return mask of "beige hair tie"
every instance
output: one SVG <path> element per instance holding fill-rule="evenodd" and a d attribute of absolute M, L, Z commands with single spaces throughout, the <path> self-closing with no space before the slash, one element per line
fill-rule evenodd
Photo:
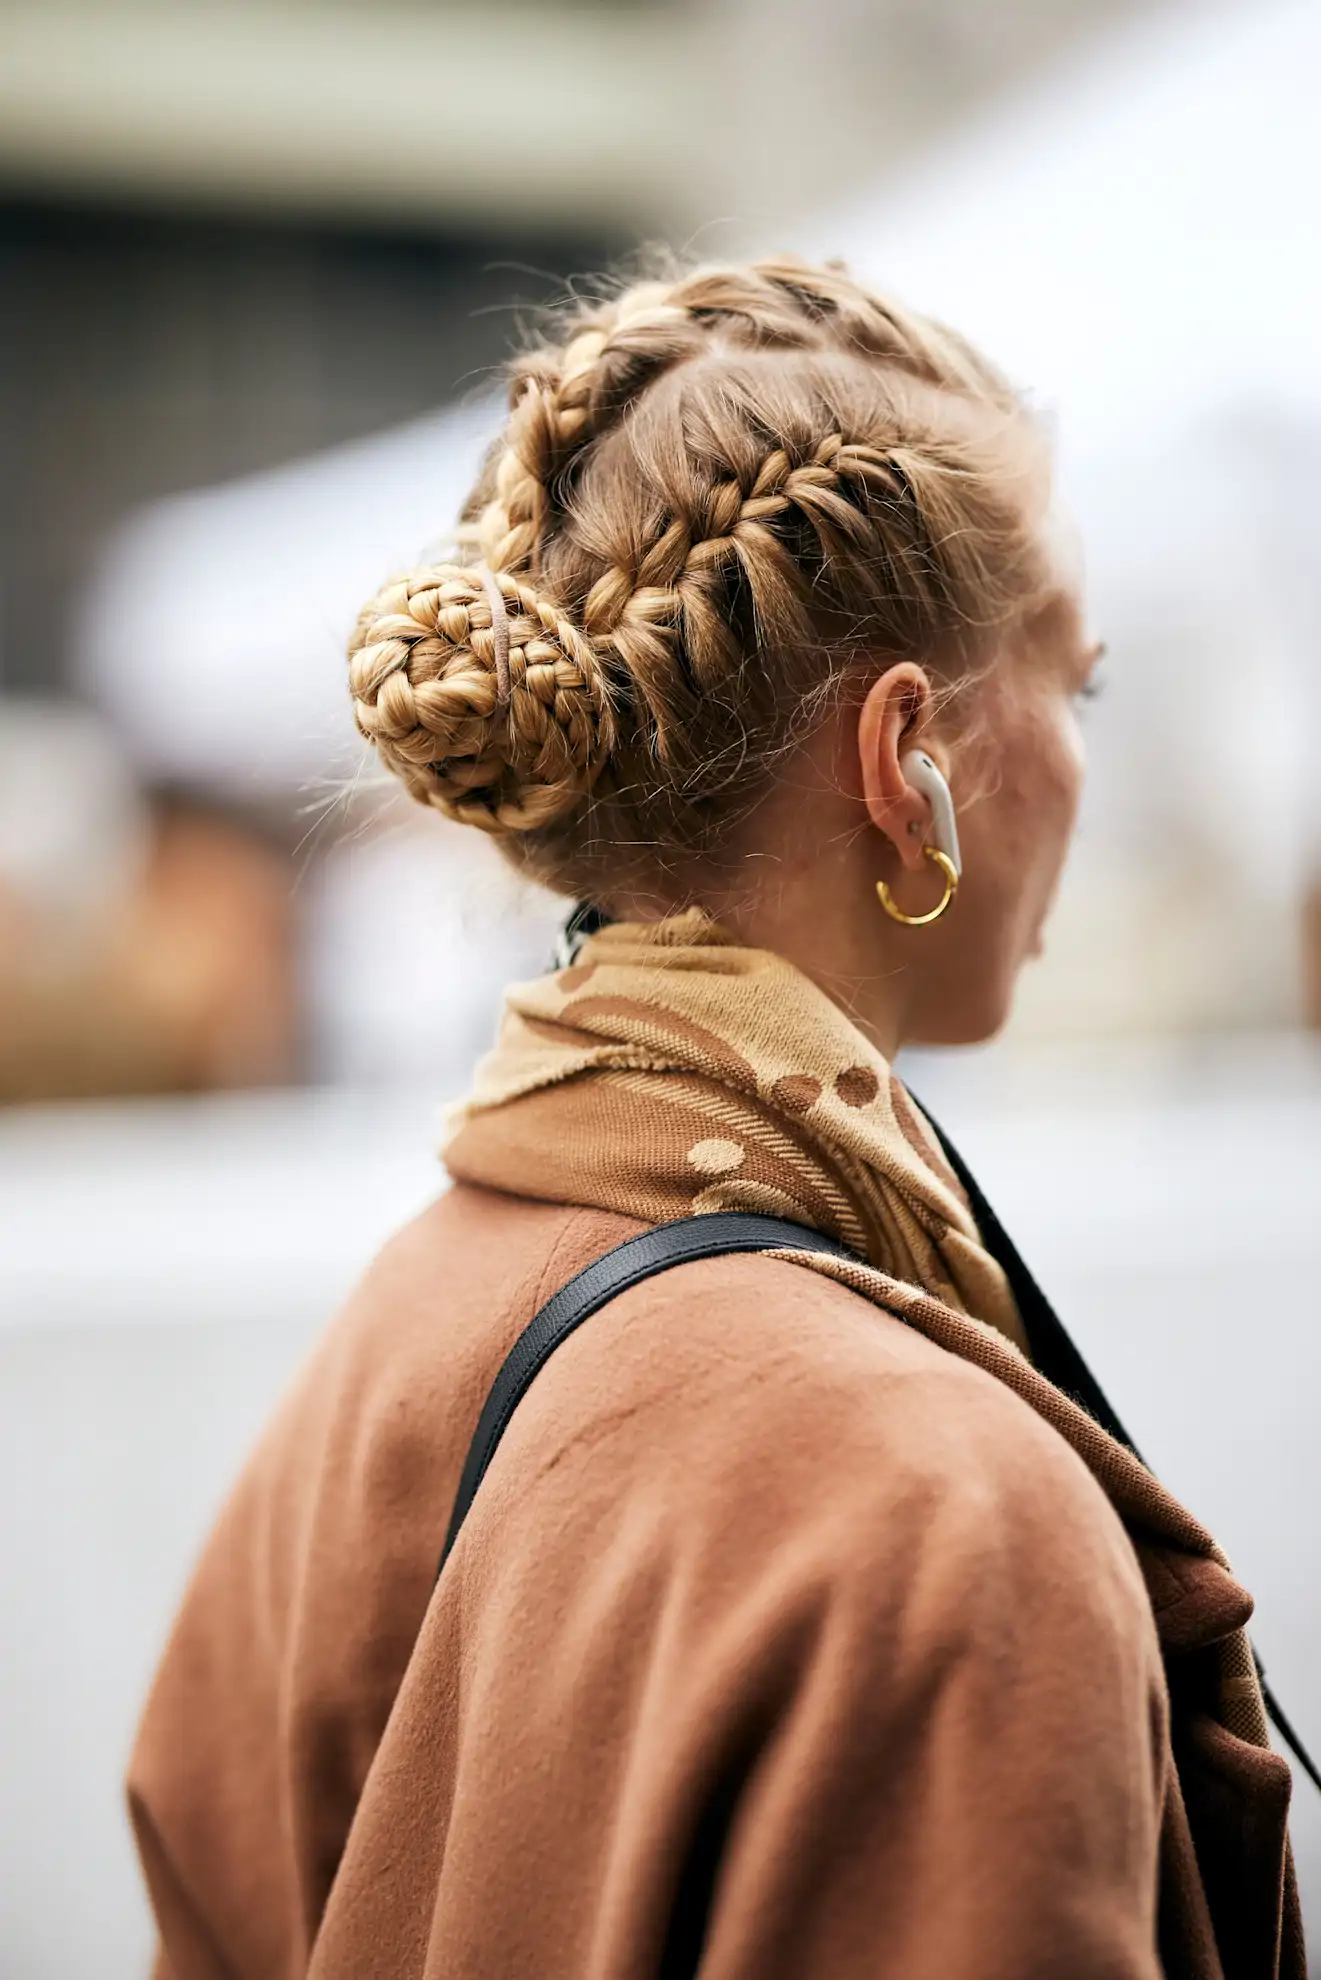
<path fill-rule="evenodd" d="M 496 576 L 484 562 L 476 567 L 491 609 L 497 686 L 497 708 L 504 709 L 508 704 L 511 696 L 510 651 L 510 635 L 508 617 L 504 599 Z"/>

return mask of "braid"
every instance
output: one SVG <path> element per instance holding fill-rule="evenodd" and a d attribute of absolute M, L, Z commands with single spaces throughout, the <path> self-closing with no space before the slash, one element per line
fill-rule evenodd
<path fill-rule="evenodd" d="M 542 349 L 516 368 L 511 384 L 511 417 L 494 466 L 494 493 L 481 516 L 479 538 L 486 560 L 493 569 L 536 570 L 542 538 L 558 505 L 553 493 L 555 482 L 607 421 L 620 417 L 630 402 L 668 365 L 692 354 L 700 332 L 685 308 L 671 302 L 664 284 L 645 284 L 585 317 L 561 352 Z"/>
<path fill-rule="evenodd" d="M 357 726 L 415 798 L 488 831 L 529 831 L 548 824 L 577 802 L 614 742 L 614 716 L 603 675 L 590 641 L 527 581 L 504 572 L 494 575 L 508 614 L 510 695 L 504 705 L 498 691 L 496 645 L 491 603 L 479 571 L 444 565 L 394 581 L 363 608 L 350 643 L 350 687 Z"/>
<path fill-rule="evenodd" d="M 819 610 L 823 583 L 845 579 L 855 563 L 876 556 L 875 513 L 910 503 L 914 462 L 906 466 L 901 452 L 848 442 L 835 430 L 824 435 L 807 458 L 796 463 L 782 446 L 770 448 L 746 483 L 720 480 L 699 491 L 690 522 L 671 517 L 634 567 L 612 566 L 596 581 L 585 600 L 584 623 L 592 637 L 612 647 L 653 720 L 657 758 L 676 770 L 682 766 L 681 725 L 674 722 L 676 690 L 688 703 L 716 694 L 736 672 L 740 652 L 729 593 L 741 583 L 758 600 L 763 616 L 773 616 L 783 642 L 804 645 L 812 640 L 812 597 L 803 583 L 803 553 L 793 556 L 785 539 L 807 532 L 814 539 L 815 603 Z M 938 564 L 920 527 L 892 571 L 892 593 L 931 605 L 928 594 L 939 581 Z"/>
<path fill-rule="evenodd" d="M 785 256 L 746 267 L 699 268 L 570 310 L 560 331 L 514 361 L 508 421 L 466 511 L 467 529 L 507 603 L 510 637 L 508 706 L 498 697 L 490 601 L 475 567 L 449 564 L 389 584 L 363 612 L 349 649 L 357 726 L 417 798 L 502 837 L 521 863 L 567 891 L 591 890 L 633 856 L 702 849 L 740 794 L 752 795 L 823 694 L 870 653 L 909 654 L 955 666 L 1034 597 L 1040 574 L 1029 500 L 1040 483 L 1034 434 L 1023 461 L 1013 451 L 1027 428 L 1016 394 L 984 359 L 950 330 L 863 289 L 838 264 L 815 269 Z"/>

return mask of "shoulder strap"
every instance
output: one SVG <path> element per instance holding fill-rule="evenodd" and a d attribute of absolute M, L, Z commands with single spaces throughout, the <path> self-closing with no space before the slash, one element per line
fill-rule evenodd
<path fill-rule="evenodd" d="M 1045 1377 L 1086 1410 L 1107 1433 L 1145 1463 L 1116 1412 L 998 1218 L 963 1159 L 925 1107 L 918 1102 L 965 1194 L 984 1246 L 1005 1273 L 1029 1341 L 1033 1364 Z"/>
<path fill-rule="evenodd" d="M 831 1252 L 846 1258 L 855 1256 L 835 1240 L 789 1220 L 751 1213 L 728 1212 L 688 1217 L 652 1228 L 614 1247 L 573 1277 L 535 1314 L 510 1351 L 488 1394 L 465 1462 L 440 1565 L 444 1566 L 483 1478 L 517 1406 L 535 1378 L 560 1343 L 610 1300 L 651 1277 L 681 1264 L 720 1255 L 788 1248 Z"/>
<path fill-rule="evenodd" d="M 1042 1292 L 960 1155 L 928 1112 L 922 1108 L 964 1190 L 986 1249 L 997 1259 L 1007 1277 L 1027 1333 L 1035 1367 L 1083 1408 L 1113 1437 L 1140 1458 L 1140 1453 L 1046 1296 Z M 1265 1669 L 1254 1647 L 1252 1651 L 1268 1716 L 1311 1781 L 1321 1791 L 1321 1772 L 1292 1726 L 1266 1678 Z"/>

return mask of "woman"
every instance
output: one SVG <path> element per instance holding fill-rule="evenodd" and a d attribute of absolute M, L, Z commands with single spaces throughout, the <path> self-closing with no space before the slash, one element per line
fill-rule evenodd
<path fill-rule="evenodd" d="M 569 967 L 511 991 L 499 1038 L 447 1145 L 453 1188 L 386 1249 L 269 1428 L 212 1537 L 159 1674 L 133 1762 L 131 1800 L 169 1976 L 703 1977 L 707 1980 L 1300 1975 L 1304 1963 L 1285 1828 L 1289 1770 L 1270 1749 L 1244 1626 L 1252 1605 L 1210 1539 L 1125 1449 L 1046 1377 L 1021 1280 L 890 1065 L 902 1044 L 977 1041 L 999 1028 L 1057 887 L 1083 775 L 1076 711 L 1096 665 L 1037 427 L 1006 382 L 959 337 L 827 270 L 785 261 L 696 271 L 573 309 L 515 365 L 509 418 L 470 504 L 458 561 L 390 583 L 362 614 L 350 650 L 356 721 L 415 797 L 490 834 L 524 871 L 597 910 Z M 690 1261 L 614 1297 L 547 1360 L 513 1414 L 436 1582 L 436 1560 L 485 1395 L 533 1313 L 583 1267 L 648 1226 L 735 1210 L 773 1214 L 810 1246 Z"/>

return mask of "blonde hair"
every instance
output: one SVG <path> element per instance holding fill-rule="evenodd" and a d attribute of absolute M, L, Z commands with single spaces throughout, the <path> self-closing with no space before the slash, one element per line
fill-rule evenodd
<path fill-rule="evenodd" d="M 786 257 L 742 267 L 704 267 L 561 310 L 547 333 L 511 363 L 510 415 L 465 510 L 459 538 L 474 554 L 392 580 L 362 610 L 350 643 L 350 683 L 357 726 L 415 798 L 496 836 L 517 864 L 563 892 L 605 894 L 622 876 L 709 850 L 731 813 L 763 791 L 777 761 L 869 660 L 915 657 L 957 680 L 1042 589 L 1034 500 L 1041 486 L 1039 438 L 1008 382 L 953 331 L 867 291 L 837 265 L 816 269 Z"/>

